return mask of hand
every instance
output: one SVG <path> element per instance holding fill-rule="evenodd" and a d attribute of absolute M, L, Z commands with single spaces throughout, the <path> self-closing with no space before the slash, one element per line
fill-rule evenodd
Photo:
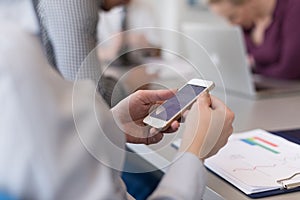
<path fill-rule="evenodd" d="M 272 15 L 265 17 L 262 19 L 256 22 L 254 27 L 251 33 L 251 38 L 255 45 L 256 44 L 258 46 L 262 44 L 265 40 L 265 33 L 268 28 L 272 22 Z"/>
<path fill-rule="evenodd" d="M 147 126 L 143 123 L 143 119 L 149 114 L 150 109 L 168 99 L 173 96 L 175 91 L 167 90 L 139 90 L 133 94 L 123 100 L 112 109 L 113 116 L 117 121 L 119 126 L 126 135 L 127 142 L 133 143 L 152 144 L 159 142 L 163 137 L 164 133 L 175 132 L 179 127 L 179 122 L 175 121 L 171 124 L 170 128 L 162 133 L 151 127 Z"/>
<path fill-rule="evenodd" d="M 186 121 L 186 128 L 183 134 L 182 143 L 180 147 L 179 151 L 184 152 L 188 152 L 192 153 L 198 157 L 203 160 L 215 154 L 227 143 L 228 137 L 232 134 L 233 130 L 232 124 L 234 119 L 234 115 L 232 111 L 223 104 L 220 100 L 215 97 L 211 96 L 207 93 L 202 93 L 197 101 L 192 107 L 187 116 Z"/>
<path fill-rule="evenodd" d="M 128 4 L 131 1 L 129 0 L 103 0 L 103 4 L 101 6 L 102 9 L 106 11 L 108 11 L 117 6 Z"/>
<path fill-rule="evenodd" d="M 256 64 L 255 61 L 254 57 L 251 55 L 249 55 L 247 56 L 248 64 L 252 70 L 253 69 L 254 69 Z"/>

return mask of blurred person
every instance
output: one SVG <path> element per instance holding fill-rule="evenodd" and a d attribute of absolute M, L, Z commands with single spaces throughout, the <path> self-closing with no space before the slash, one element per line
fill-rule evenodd
<path fill-rule="evenodd" d="M 92 51 L 97 47 L 97 26 L 99 19 L 99 11 L 103 10 L 107 11 L 117 6 L 126 4 L 131 0 L 88 0 L 84 1 L 80 0 L 32 0 L 38 19 L 40 27 L 42 42 L 44 46 L 47 57 L 50 63 L 65 79 L 73 81 L 77 79 L 90 79 L 96 82 L 100 81 L 99 84 L 99 88 L 100 92 L 110 106 L 111 102 L 112 90 L 117 81 L 111 77 L 107 78 L 102 76 L 102 72 L 100 64 L 96 54 Z M 79 69 L 84 61 L 91 52 L 90 58 L 95 57 L 89 61 L 89 66 L 83 69 L 82 68 L 79 74 Z"/>
<path fill-rule="evenodd" d="M 124 7 L 120 6 L 118 6 L 106 12 L 100 12 L 99 15 L 100 20 L 97 27 L 97 32 L 98 40 L 100 44 L 97 51 L 100 59 L 100 62 L 111 62 L 113 58 L 114 60 L 116 57 L 118 52 L 121 47 L 123 40 L 122 36 L 121 34 L 123 30 L 122 25 L 125 15 L 125 11 Z"/>
<path fill-rule="evenodd" d="M 99 41 L 101 42 L 98 53 L 102 62 L 110 63 L 114 66 L 134 66 L 143 64 L 145 61 L 144 57 L 155 57 L 160 56 L 160 37 L 158 32 L 153 28 L 158 27 L 156 22 L 155 15 L 152 4 L 148 1 L 136 0 L 131 0 L 129 4 L 125 7 L 117 7 L 107 12 L 102 12 L 100 17 L 101 19 L 98 26 Z"/>
<path fill-rule="evenodd" d="M 127 7 L 128 12 L 127 17 L 127 29 L 139 29 L 136 31 L 129 35 L 128 41 L 131 46 L 135 48 L 146 47 L 151 47 L 155 48 L 160 47 L 161 43 L 161 36 L 152 28 L 158 28 L 158 20 L 152 3 L 146 0 L 131 0 L 131 3 Z"/>
<path fill-rule="evenodd" d="M 172 91 L 167 90 L 153 91 L 140 91 L 131 95 L 110 110 L 101 97 L 95 94 L 95 83 L 89 80 L 82 80 L 75 83 L 62 79 L 48 64 L 42 53 L 39 42 L 16 27 L 2 23 L 0 34 L 0 104 L 1 108 L 0 123 L 0 189 L 19 199 L 127 199 L 126 189 L 120 178 L 118 169 L 123 166 L 125 141 L 129 142 L 151 144 L 159 142 L 164 134 L 141 124 L 144 117 L 148 114 L 150 107 L 174 95 Z M 221 101 L 205 92 L 198 99 L 189 112 L 186 119 L 186 127 L 179 153 L 156 189 L 149 199 L 201 199 L 205 186 L 205 169 L 202 161 L 217 152 L 226 142 L 232 131 L 233 114 Z M 215 139 L 216 143 L 207 154 L 203 154 L 203 145 L 207 139 Z M 175 120 L 168 131 L 173 132 L 180 126 Z M 210 134 L 215 136 L 216 131 L 220 133 L 218 138 L 209 138 Z"/>
<path fill-rule="evenodd" d="M 298 20 L 300 16 L 300 1 L 296 0 L 207 0 L 212 11 L 228 19 L 232 24 L 239 25 L 244 29 L 244 34 L 249 56 L 249 60 L 254 72 L 265 76 L 280 79 L 300 79 L 300 28 L 298 25 Z"/>

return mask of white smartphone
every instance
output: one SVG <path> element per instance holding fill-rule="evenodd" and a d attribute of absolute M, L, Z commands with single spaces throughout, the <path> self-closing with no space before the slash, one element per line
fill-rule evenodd
<path fill-rule="evenodd" d="M 214 87 L 214 82 L 210 81 L 198 79 L 193 79 L 189 81 L 185 85 L 178 90 L 174 96 L 167 100 L 150 113 L 143 121 L 144 123 L 149 125 L 157 129 L 162 130 L 166 130 L 171 124 L 175 120 L 179 119 L 184 112 L 186 110 L 191 107 L 194 102 L 196 101 L 198 96 L 203 92 L 212 90 Z"/>

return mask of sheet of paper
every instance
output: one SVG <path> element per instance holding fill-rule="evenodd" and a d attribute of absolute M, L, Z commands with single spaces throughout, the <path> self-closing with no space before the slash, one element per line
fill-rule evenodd
<path fill-rule="evenodd" d="M 262 130 L 254 130 L 238 134 L 233 134 L 230 138 L 227 145 L 222 149 L 220 150 L 218 154 L 206 160 L 205 165 L 210 169 L 234 185 L 247 194 L 270 190 L 282 187 L 276 180 L 289 177 L 297 172 L 300 172 L 300 146 L 291 142 Z"/>

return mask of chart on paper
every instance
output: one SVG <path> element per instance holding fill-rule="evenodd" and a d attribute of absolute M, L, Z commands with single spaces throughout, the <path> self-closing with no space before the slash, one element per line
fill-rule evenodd
<path fill-rule="evenodd" d="M 276 181 L 279 179 L 291 176 L 296 172 L 300 171 L 300 150 L 299 146 L 284 139 L 261 130 L 252 130 L 254 131 L 245 132 L 241 134 L 235 134 L 231 136 L 226 146 L 215 156 L 206 160 L 205 165 L 213 171 L 222 176 L 227 180 L 232 183 L 239 186 L 239 188 L 249 193 L 251 189 L 264 188 L 262 189 L 268 188 L 272 189 L 280 186 Z"/>

